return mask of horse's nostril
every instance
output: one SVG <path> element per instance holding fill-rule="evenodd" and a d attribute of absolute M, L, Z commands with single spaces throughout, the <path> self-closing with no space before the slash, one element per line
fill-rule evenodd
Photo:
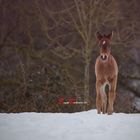
<path fill-rule="evenodd" d="M 105 55 L 101 55 L 101 59 L 104 60 L 108 59 L 107 58 L 107 56 Z"/>

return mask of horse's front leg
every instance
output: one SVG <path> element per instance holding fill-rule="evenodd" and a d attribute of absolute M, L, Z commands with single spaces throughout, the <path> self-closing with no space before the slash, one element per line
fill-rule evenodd
<path fill-rule="evenodd" d="M 96 105 L 98 113 L 99 114 L 102 112 L 104 115 L 106 112 L 107 99 L 104 87 L 105 80 L 97 80 L 96 83 L 96 95 L 97 93 L 96 98 Z"/>
<path fill-rule="evenodd" d="M 109 94 L 108 99 L 109 97 L 108 102 L 108 107 L 107 111 L 108 115 L 111 115 L 113 112 L 113 107 L 116 95 L 116 90 L 117 80 L 117 76 L 113 77 L 110 81 L 109 80 L 110 84 Z"/>
<path fill-rule="evenodd" d="M 96 80 L 96 103 L 97 113 L 100 114 L 102 110 L 102 103 L 100 91 L 101 83 L 99 80 Z"/>

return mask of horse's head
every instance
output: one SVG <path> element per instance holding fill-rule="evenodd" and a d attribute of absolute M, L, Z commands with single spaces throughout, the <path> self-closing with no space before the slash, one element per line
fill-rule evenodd
<path fill-rule="evenodd" d="M 97 37 L 99 41 L 100 51 L 100 56 L 102 60 L 107 60 L 110 54 L 110 43 L 112 35 L 112 31 L 110 34 L 106 35 L 101 35 L 98 31 L 97 33 Z"/>

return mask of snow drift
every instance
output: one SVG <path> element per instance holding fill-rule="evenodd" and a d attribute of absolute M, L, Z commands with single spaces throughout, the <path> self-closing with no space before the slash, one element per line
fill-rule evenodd
<path fill-rule="evenodd" d="M 9 114 L 1 113 L 0 116 L 0 140 L 103 140 L 139 140 L 140 138 L 140 114 L 131 114 L 115 113 L 112 115 L 100 115 L 96 114 L 96 110 L 92 110 L 83 112 L 75 113 L 23 113 L 15 114 L 11 113 Z"/>

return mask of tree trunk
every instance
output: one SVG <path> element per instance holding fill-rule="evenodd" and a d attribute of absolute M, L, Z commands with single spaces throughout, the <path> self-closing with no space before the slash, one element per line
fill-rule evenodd
<path fill-rule="evenodd" d="M 88 102 L 84 105 L 87 106 L 88 103 L 89 105 L 89 83 L 90 85 L 89 78 L 89 70 L 90 62 L 88 61 L 85 62 L 85 67 L 84 80 L 84 102 Z M 86 109 L 84 106 L 84 111 Z"/>

